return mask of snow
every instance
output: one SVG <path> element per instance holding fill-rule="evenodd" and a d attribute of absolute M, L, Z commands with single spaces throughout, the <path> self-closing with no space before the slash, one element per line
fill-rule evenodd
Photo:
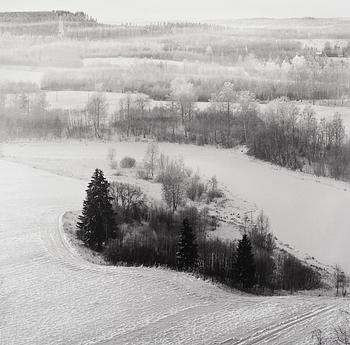
<path fill-rule="evenodd" d="M 263 209 L 270 219 L 273 231 L 279 240 L 330 265 L 338 263 L 349 271 L 348 251 L 350 220 L 349 213 L 350 197 L 349 184 L 326 178 L 317 178 L 313 176 L 283 169 L 247 156 L 239 150 L 229 150 L 178 144 L 160 143 L 160 150 L 170 156 L 182 156 L 186 165 L 199 172 L 205 179 L 216 175 L 219 182 L 226 186 L 225 192 L 228 199 L 236 201 L 245 213 Z M 87 181 L 96 167 L 106 171 L 107 177 L 114 173 L 108 168 L 107 157 L 108 149 L 113 146 L 116 150 L 116 159 L 119 160 L 127 155 L 134 157 L 139 163 L 143 159 L 146 149 L 146 144 L 141 142 L 122 142 L 112 143 L 71 141 L 73 142 L 48 142 L 3 144 L 3 154 L 9 158 L 19 161 L 66 176 L 76 177 Z M 148 183 L 141 187 L 149 188 L 147 193 L 151 193 L 152 188 Z M 228 209 L 228 216 L 232 210 Z M 155 197 L 159 190 L 154 192 Z"/>
<path fill-rule="evenodd" d="M 40 88 L 42 78 L 43 76 L 43 72 L 39 71 L 31 70 L 25 67 L 26 66 L 14 67 L 7 67 L 1 66 L 0 69 L 0 79 L 2 83 L 7 82 L 25 82 L 37 84 Z"/>
<path fill-rule="evenodd" d="M 91 58 L 84 58 L 83 63 L 84 67 L 109 66 L 131 67 L 137 64 L 158 64 L 156 65 L 162 64 L 166 66 L 168 65 L 171 66 L 184 67 L 185 62 L 179 61 L 159 59 L 146 58 L 128 57 L 124 57 L 121 56 L 117 57 L 113 57 Z M 192 65 L 195 63 L 187 63 L 188 64 Z"/>
<path fill-rule="evenodd" d="M 81 208 L 87 181 L 75 177 L 83 177 L 86 166 L 79 167 L 79 162 L 92 160 L 103 162 L 110 144 L 73 142 L 65 143 L 46 143 L 6 144 L 3 149 L 5 155 L 34 161 L 39 160 L 41 166 L 36 168 L 0 159 L 0 292 L 1 324 L 0 343 L 5 344 L 240 344 L 266 343 L 271 344 L 297 344 L 310 344 L 312 329 L 326 325 L 336 325 L 338 321 L 338 309 L 349 307 L 349 300 L 300 296 L 270 297 L 255 297 L 227 290 L 187 274 L 152 268 L 132 268 L 98 265 L 84 259 L 72 247 L 59 226 L 59 216 L 68 210 L 77 210 Z M 253 161 L 238 152 L 186 146 L 163 144 L 161 149 L 171 155 L 182 154 L 187 164 L 198 165 L 202 171 L 211 174 L 211 166 L 217 170 L 218 179 L 225 178 L 225 168 L 231 166 L 227 180 L 235 181 L 241 164 L 244 168 L 254 167 L 256 182 L 273 177 L 273 172 L 288 180 L 282 182 L 300 181 L 305 188 L 321 188 L 322 193 L 331 190 L 339 193 L 339 189 L 296 176 Z M 117 143 L 116 147 L 118 158 L 128 153 L 140 159 L 145 150 L 144 143 Z M 72 177 L 62 176 L 42 170 L 46 157 L 59 158 L 63 173 L 70 171 Z M 246 169 L 245 173 L 250 184 L 254 183 L 250 170 Z M 231 189 L 236 193 L 241 192 L 238 181 Z M 221 170 L 216 163 L 225 156 Z M 279 188 L 272 189 L 271 193 L 276 194 Z M 279 199 L 279 208 L 284 208 Z M 47 160 L 49 166 L 53 160 Z"/>

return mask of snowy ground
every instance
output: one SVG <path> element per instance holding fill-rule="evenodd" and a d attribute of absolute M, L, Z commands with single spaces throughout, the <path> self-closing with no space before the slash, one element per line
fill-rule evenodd
<path fill-rule="evenodd" d="M 0 64 L 0 79 L 2 83 L 7 82 L 27 82 L 37 84 L 40 88 L 42 78 L 44 73 L 40 71 L 32 70 L 25 67 L 26 66 L 15 67 L 1 66 Z"/>
<path fill-rule="evenodd" d="M 186 165 L 190 166 L 194 172 L 198 169 L 205 179 L 215 175 L 226 187 L 225 191 L 228 198 L 237 202 L 245 214 L 261 209 L 269 216 L 273 231 L 281 241 L 327 264 L 340 264 L 349 272 L 348 250 L 350 221 L 349 213 L 350 197 L 349 184 L 325 178 L 318 178 L 284 169 L 250 158 L 238 150 L 228 150 L 194 146 L 162 143 L 159 150 L 171 156 L 182 156 Z M 106 156 L 110 147 L 115 147 L 117 159 L 129 155 L 142 162 L 147 145 L 142 142 L 136 143 L 132 142 L 110 143 L 72 141 L 67 143 L 57 142 L 3 144 L 3 154 L 9 159 L 24 162 L 30 165 L 66 176 L 74 177 L 87 181 L 95 168 L 102 168 L 109 177 L 113 173 L 108 167 Z M 141 186 L 148 193 L 152 193 L 153 188 L 149 188 L 149 183 Z"/>
<path fill-rule="evenodd" d="M 157 269 L 115 267 L 99 265 L 84 260 L 74 251 L 58 226 L 59 217 L 63 212 L 80 208 L 87 182 L 59 175 L 0 159 L 0 309 L 0 343 L 10 345 L 37 344 L 227 344 L 308 344 L 311 340 L 311 333 L 314 328 L 338 324 L 339 308 L 349 308 L 349 302 L 341 299 L 294 296 L 265 298 L 249 296 L 229 291 L 185 274 Z M 72 144 L 66 146 L 67 150 L 60 144 L 22 145 L 8 145 L 5 149 L 6 153 L 30 154 L 42 157 L 50 151 L 73 160 L 79 151 L 86 158 L 97 152 L 94 145 L 85 146 Z"/>

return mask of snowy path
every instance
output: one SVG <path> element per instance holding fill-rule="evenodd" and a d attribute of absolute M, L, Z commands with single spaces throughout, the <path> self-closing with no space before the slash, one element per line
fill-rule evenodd
<path fill-rule="evenodd" d="M 334 299 L 295 297 L 284 297 L 266 298 L 244 296 L 227 292 L 212 285 L 184 274 L 163 270 L 98 266 L 85 261 L 74 253 L 68 245 L 58 227 L 59 215 L 68 209 L 76 209 L 80 207 L 86 183 L 72 178 L 62 177 L 26 166 L 0 160 L 0 326 L 0 343 L 8 345 L 38 344 L 220 344 L 229 339 L 242 344 L 256 343 L 283 344 L 293 331 L 293 344 L 305 344 L 310 338 L 310 332 L 317 323 L 330 323 L 337 315 L 335 307 L 340 302 Z M 254 334 L 261 338 L 255 340 Z"/>

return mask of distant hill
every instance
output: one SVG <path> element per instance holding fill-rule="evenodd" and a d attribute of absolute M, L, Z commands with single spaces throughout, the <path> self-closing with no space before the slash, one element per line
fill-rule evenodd
<path fill-rule="evenodd" d="M 139 25 L 131 23 L 126 23 L 118 25 L 111 25 L 99 23 L 93 18 L 82 12 L 73 12 L 58 10 L 53 11 L 17 12 L 0 12 L 0 34 L 8 33 L 14 35 L 45 36 L 61 36 L 59 32 L 59 19 L 62 18 L 63 23 L 61 27 L 65 37 L 77 39 L 99 39 L 124 37 L 147 36 L 152 35 L 173 34 L 171 33 L 187 30 L 206 30 L 210 28 L 207 24 L 188 22 L 161 22 L 144 25 Z"/>
<path fill-rule="evenodd" d="M 17 12 L 0 12 L 0 34 L 7 33 L 15 35 L 52 36 L 58 35 L 58 21 L 61 16 L 64 22 L 65 29 L 69 30 L 71 28 L 77 29 L 78 28 L 95 27 L 99 25 L 97 21 L 83 12 L 72 12 L 60 10 L 56 10 L 54 11 Z"/>
<path fill-rule="evenodd" d="M 0 24 L 7 23 L 16 23 L 20 24 L 33 23 L 47 22 L 52 21 L 57 21 L 59 16 L 62 16 L 66 21 L 73 22 L 96 22 L 96 20 L 90 17 L 84 12 L 73 12 L 61 10 L 56 10 L 52 11 L 44 11 L 22 12 L 0 12 Z"/>

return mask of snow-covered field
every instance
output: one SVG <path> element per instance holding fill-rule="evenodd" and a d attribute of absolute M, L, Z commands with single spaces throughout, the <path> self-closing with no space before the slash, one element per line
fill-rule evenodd
<path fill-rule="evenodd" d="M 40 71 L 36 70 L 29 69 L 25 66 L 21 67 L 10 67 L 0 66 L 0 79 L 2 83 L 5 82 L 25 82 L 37 84 L 40 88 L 42 78 L 44 73 Z"/>
<path fill-rule="evenodd" d="M 170 60 L 153 59 L 147 58 L 128 57 L 124 57 L 120 56 L 121 57 L 113 57 L 91 58 L 84 58 L 83 63 L 84 67 L 109 66 L 131 67 L 136 64 L 142 64 L 149 63 L 158 64 L 162 64 L 165 66 L 169 66 L 184 67 L 185 62 Z M 185 64 L 194 65 L 194 63 L 188 62 Z"/>
<path fill-rule="evenodd" d="M 86 182 L 0 159 L 0 309 L 0 343 L 9 345 L 34 344 L 216 344 L 311 344 L 311 333 L 314 328 L 336 325 L 340 307 L 348 309 L 349 303 L 341 299 L 309 297 L 254 297 L 228 291 L 185 274 L 158 269 L 113 267 L 96 265 L 84 260 L 70 246 L 58 225 L 59 216 L 67 210 L 80 209 Z M 92 156 L 105 157 L 105 146 L 98 144 L 83 145 L 78 143 L 65 145 L 44 143 L 27 145 L 5 145 L 5 154 L 43 158 L 49 155 L 64 159 L 67 165 L 79 156 L 87 159 Z M 119 152 L 130 150 L 141 153 L 141 146 L 124 144 L 119 147 Z M 206 150 L 186 149 L 202 157 L 197 161 L 203 163 L 203 152 L 210 153 Z M 161 146 L 175 153 L 176 146 Z"/>
<path fill-rule="evenodd" d="M 185 164 L 195 171 L 198 169 L 203 176 L 209 178 L 213 175 L 217 176 L 218 180 L 226 186 L 226 194 L 231 199 L 245 201 L 247 209 L 263 209 L 270 219 L 273 231 L 282 242 L 290 244 L 302 252 L 310 254 L 326 264 L 340 264 L 350 272 L 350 264 L 348 260 L 348 243 L 350 243 L 350 219 L 349 215 L 350 195 L 349 184 L 325 178 L 317 178 L 310 175 L 290 171 L 250 158 L 239 150 L 229 150 L 189 145 L 163 143 L 159 145 L 161 151 L 171 156 L 183 156 Z M 64 176 L 76 177 L 86 181 L 91 177 L 94 168 L 101 168 L 108 171 L 107 158 L 108 149 L 113 146 L 116 150 L 116 155 L 118 160 L 127 155 L 135 157 L 139 162 L 143 159 L 146 148 L 146 143 L 123 142 L 117 143 L 85 142 L 72 141 L 67 143 L 55 142 L 3 144 L 3 154 L 8 157 Z"/>

